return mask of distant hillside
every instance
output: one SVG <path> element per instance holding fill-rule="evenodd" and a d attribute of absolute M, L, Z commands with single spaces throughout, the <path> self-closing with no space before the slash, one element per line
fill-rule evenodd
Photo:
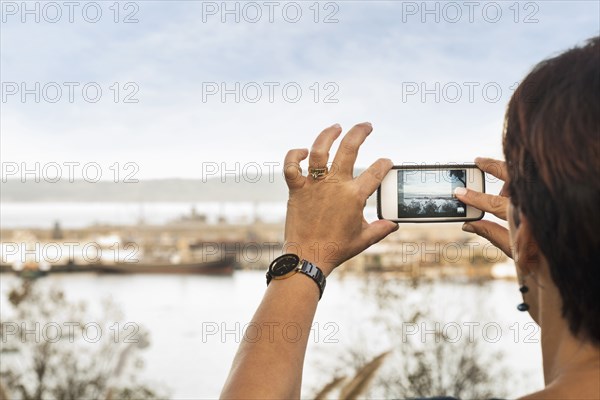
<path fill-rule="evenodd" d="M 63 180 L 53 183 L 42 180 L 38 183 L 31 181 L 22 182 L 18 179 L 8 179 L 6 183 L 0 182 L 0 201 L 5 202 L 161 202 L 209 202 L 213 201 L 242 202 L 274 202 L 287 201 L 288 195 L 288 189 L 282 174 L 274 174 L 270 176 L 265 176 L 256 182 L 250 182 L 242 177 L 227 176 L 225 182 L 216 177 L 203 182 L 199 179 L 167 179 L 141 180 L 137 183 L 115 183 L 111 181 L 100 181 L 96 183 L 91 183 L 84 180 L 76 180 L 72 183 L 67 180 Z M 353 176 L 357 176 L 365 169 L 356 169 Z M 369 200 L 370 204 L 375 198 L 374 194 Z M 270 178 L 274 181 L 269 183 Z"/>
<path fill-rule="evenodd" d="M 23 183 L 18 180 L 9 180 L 5 183 L 1 183 L 0 198 L 1 202 L 120 202 L 176 202 L 180 201 L 191 202 L 227 201 L 232 202 L 238 201 L 242 202 L 287 201 L 288 189 L 282 177 L 276 176 L 272 184 L 266 179 L 253 183 L 242 180 L 237 184 L 232 176 L 227 182 L 223 183 L 218 179 L 211 179 L 204 182 L 200 180 L 182 179 L 141 180 L 137 183 L 118 183 L 102 181 L 95 183 L 90 183 L 82 180 L 71 183 L 67 181 L 61 181 L 54 183 L 42 181 L 38 183 L 30 181 Z"/>

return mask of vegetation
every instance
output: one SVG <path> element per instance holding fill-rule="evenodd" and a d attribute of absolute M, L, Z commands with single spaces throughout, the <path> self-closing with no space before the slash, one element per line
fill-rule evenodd
<path fill-rule="evenodd" d="M 39 283 L 29 280 L 24 280 L 8 292 L 7 299 L 11 309 L 3 313 L 0 328 L 2 339 L 0 354 L 0 398 L 5 399 L 40 400 L 45 399 L 153 399 L 159 397 L 155 389 L 138 381 L 137 376 L 143 365 L 138 352 L 148 346 L 148 334 L 136 324 L 122 324 L 114 321 L 122 321 L 121 314 L 117 307 L 109 301 L 102 302 L 102 318 L 91 320 L 87 304 L 68 301 L 61 290 L 54 288 L 42 288 Z"/>
<path fill-rule="evenodd" d="M 506 389 L 502 384 L 509 376 L 507 368 L 502 365 L 502 354 L 498 352 L 486 355 L 481 350 L 482 345 L 475 337 L 449 338 L 438 326 L 428 334 L 426 341 L 419 335 L 402 335 L 403 324 L 417 324 L 426 323 L 431 310 L 420 302 L 409 302 L 405 293 L 411 286 L 392 279 L 387 281 L 377 276 L 366 286 L 368 297 L 375 296 L 380 311 L 369 323 L 369 337 L 362 338 L 342 355 L 334 378 L 317 392 L 317 397 L 346 399 L 363 398 L 405 398 L 442 396 L 452 396 L 465 399 L 482 398 L 501 398 L 507 396 Z M 368 362 L 370 350 L 368 344 L 374 342 L 389 342 L 392 348 Z M 354 378 L 348 381 L 347 376 L 348 365 L 354 370 Z M 355 387 L 352 395 L 348 397 L 346 387 Z M 419 280 L 411 282 L 418 286 Z M 366 373 L 370 379 L 363 379 Z"/>
<path fill-rule="evenodd" d="M 429 199 L 425 200 L 413 200 L 407 204 L 400 203 L 398 206 L 399 208 L 399 215 L 407 217 L 419 216 L 442 217 L 456 216 L 457 208 L 461 204 L 455 199 Z"/>

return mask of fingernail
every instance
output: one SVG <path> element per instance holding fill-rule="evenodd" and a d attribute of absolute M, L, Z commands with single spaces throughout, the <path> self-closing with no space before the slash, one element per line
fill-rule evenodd
<path fill-rule="evenodd" d="M 462 225 L 462 230 L 466 232 L 475 233 L 475 231 L 472 226 L 471 224 L 466 223 Z"/>
<path fill-rule="evenodd" d="M 362 124 L 368 125 L 372 127 L 372 126 L 371 122 L 365 122 Z"/>
<path fill-rule="evenodd" d="M 396 224 L 395 228 L 394 228 L 393 232 L 397 231 L 399 228 L 399 224 Z"/>
<path fill-rule="evenodd" d="M 330 127 L 332 128 L 341 129 L 341 125 L 338 123 L 334 124 Z"/>
<path fill-rule="evenodd" d="M 461 196 L 462 196 L 466 195 L 467 191 L 467 189 L 463 187 L 458 187 L 454 190 L 454 194 Z"/>

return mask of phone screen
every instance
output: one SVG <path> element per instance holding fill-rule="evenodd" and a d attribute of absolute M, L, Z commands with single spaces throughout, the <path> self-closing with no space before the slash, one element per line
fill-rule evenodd
<path fill-rule="evenodd" d="M 384 178 L 378 190 L 378 218 L 410 223 L 474 221 L 481 219 L 484 213 L 476 208 L 465 204 L 455 197 L 454 191 L 460 187 L 479 192 L 485 192 L 485 184 L 484 173 L 473 164 L 447 164 L 445 165 L 394 166 Z"/>
<path fill-rule="evenodd" d="M 398 202 L 398 218 L 424 218 L 467 217 L 466 205 L 457 199 L 454 195 L 454 190 L 458 187 L 467 187 L 467 171 L 463 169 L 452 169 L 438 170 L 416 169 L 414 170 L 399 170 L 397 174 Z"/>

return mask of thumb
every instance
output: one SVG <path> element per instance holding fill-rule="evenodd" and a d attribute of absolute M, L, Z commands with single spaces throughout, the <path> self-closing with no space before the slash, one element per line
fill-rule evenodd
<path fill-rule="evenodd" d="M 367 242 L 366 248 L 378 242 L 387 236 L 391 233 L 396 231 L 399 229 L 399 225 L 391 221 L 385 220 L 378 220 L 369 224 L 364 230 L 362 234 L 363 239 Z"/>

